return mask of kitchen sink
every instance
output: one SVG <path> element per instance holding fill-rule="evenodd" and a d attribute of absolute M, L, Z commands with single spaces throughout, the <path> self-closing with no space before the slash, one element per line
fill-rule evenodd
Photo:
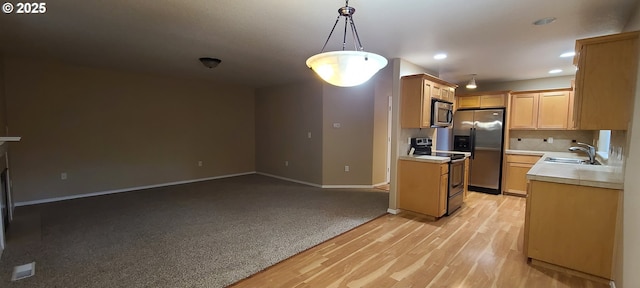
<path fill-rule="evenodd" d="M 546 162 L 556 163 L 573 164 L 594 165 L 599 165 L 601 164 L 597 161 L 596 160 L 594 164 L 590 164 L 588 160 L 581 159 L 577 158 L 572 158 L 552 157 L 547 157 L 543 160 Z"/>

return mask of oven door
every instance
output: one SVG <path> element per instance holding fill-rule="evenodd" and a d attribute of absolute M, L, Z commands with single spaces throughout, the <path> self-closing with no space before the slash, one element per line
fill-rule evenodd
<path fill-rule="evenodd" d="M 431 127 L 451 127 L 453 119 L 453 104 L 448 102 L 436 99 L 432 99 Z"/>
<path fill-rule="evenodd" d="M 447 204 L 447 210 L 446 215 L 450 215 L 461 207 L 463 203 L 464 199 L 464 165 L 464 159 L 460 159 L 458 160 L 452 160 L 449 165 L 449 184 Z"/>
<path fill-rule="evenodd" d="M 456 160 L 452 160 L 450 164 L 449 171 L 449 189 L 448 196 L 450 197 L 464 190 L 464 172 L 465 168 L 464 164 L 465 159 L 460 159 Z"/>

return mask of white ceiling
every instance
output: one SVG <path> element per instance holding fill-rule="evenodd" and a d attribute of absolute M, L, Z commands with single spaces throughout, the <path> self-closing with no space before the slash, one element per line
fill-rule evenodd
<path fill-rule="evenodd" d="M 305 65 L 305 59 L 320 51 L 344 1 L 337 0 L 117 0 L 103 1 L 47 0 L 47 12 L 41 15 L 0 14 L 0 48 L 5 54 L 58 59 L 76 64 L 210 79 L 214 81 L 228 81 L 259 87 L 298 81 L 316 76 Z M 456 83 L 468 81 L 470 74 L 477 74 L 478 83 L 539 78 L 575 74 L 571 58 L 558 58 L 562 52 L 572 50 L 576 39 L 620 32 L 637 6 L 637 0 L 351 0 L 349 4 L 357 9 L 354 20 L 365 50 L 380 54 L 388 59 L 401 58 L 438 73 L 445 80 Z M 344 27 L 341 21 L 326 50 L 339 50 Z M 198 62 L 198 57 L 213 57 L 223 59 L 216 69 L 207 69 Z M 557 17 L 557 21 L 546 26 L 533 26 L 532 21 L 549 16 Z M 450 57 L 439 61 L 432 59 L 437 52 L 446 52 Z M 564 69 L 564 73 L 551 75 L 547 71 L 556 68 Z"/>

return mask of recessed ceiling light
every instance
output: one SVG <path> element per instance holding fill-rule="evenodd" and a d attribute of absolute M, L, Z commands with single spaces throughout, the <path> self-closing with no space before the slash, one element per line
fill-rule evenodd
<path fill-rule="evenodd" d="M 441 53 L 434 55 L 434 57 L 433 58 L 437 60 L 441 60 L 447 58 L 447 54 L 443 53 Z"/>
<path fill-rule="evenodd" d="M 553 69 L 548 72 L 550 74 L 556 74 L 561 72 L 564 70 L 558 69 Z"/>
<path fill-rule="evenodd" d="M 555 17 L 546 17 L 537 20 L 533 22 L 533 25 L 537 25 L 537 26 L 549 24 L 557 20 L 557 18 Z"/>
<path fill-rule="evenodd" d="M 569 51 L 571 52 L 566 52 L 561 54 L 560 57 L 564 58 L 568 57 L 572 57 L 575 56 L 575 52 L 573 51 Z"/>

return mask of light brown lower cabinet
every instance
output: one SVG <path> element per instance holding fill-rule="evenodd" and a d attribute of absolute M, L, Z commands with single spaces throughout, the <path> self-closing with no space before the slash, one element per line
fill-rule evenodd
<path fill-rule="evenodd" d="M 448 181 L 448 164 L 433 163 L 408 160 L 399 160 L 398 165 L 398 197 L 399 201 L 398 205 L 400 209 L 414 212 L 434 217 L 442 217 L 446 212 Z"/>
<path fill-rule="evenodd" d="M 530 155 L 514 155 L 506 154 L 505 180 L 505 185 L 504 192 L 510 194 L 519 195 L 523 196 L 527 194 L 527 189 L 526 185 L 527 183 L 526 174 L 541 157 L 542 156 Z"/>
<path fill-rule="evenodd" d="M 621 190 L 547 182 L 531 180 L 529 184 L 529 194 L 527 198 L 525 222 L 525 233 L 524 243 L 526 256 L 530 258 L 591 275 L 607 279 L 612 279 L 612 272 L 617 229 L 621 229 L 621 222 L 618 216 L 618 211 L 622 194 Z"/>

